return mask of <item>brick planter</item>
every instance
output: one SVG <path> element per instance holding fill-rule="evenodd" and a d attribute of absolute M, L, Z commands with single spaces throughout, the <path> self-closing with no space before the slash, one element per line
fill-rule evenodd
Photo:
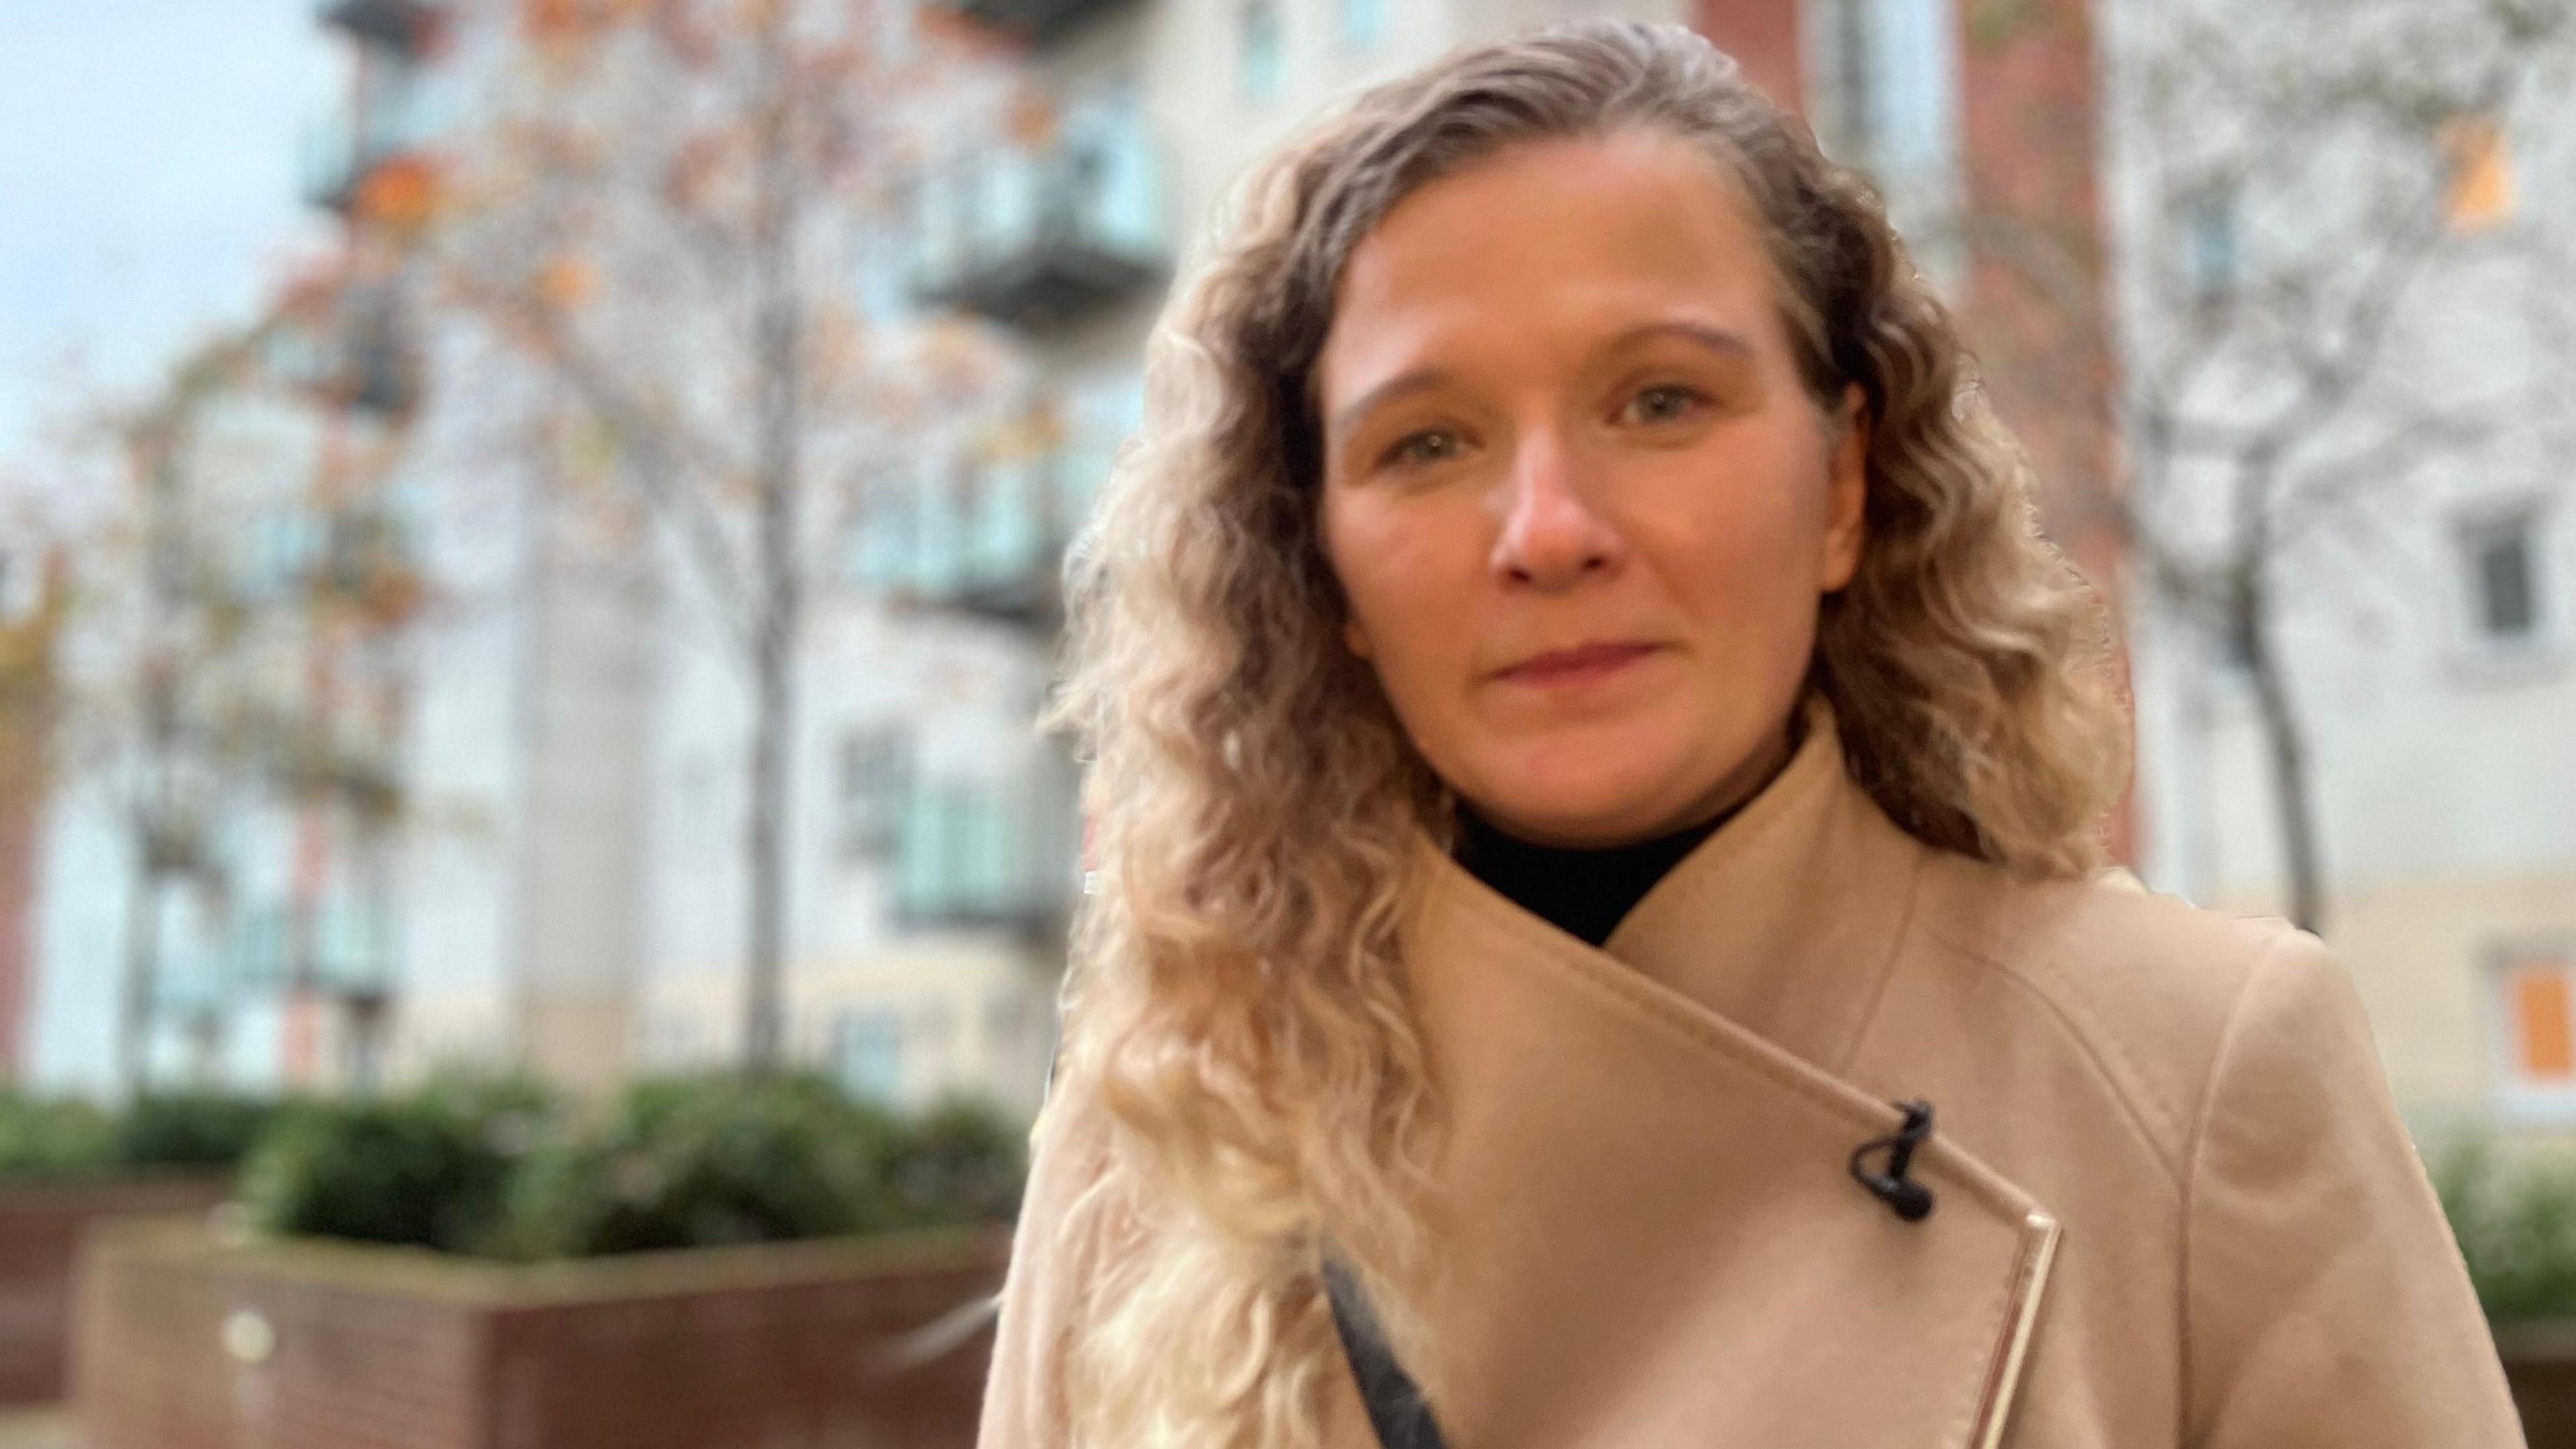
<path fill-rule="evenodd" d="M 0 1182 L 0 1407 L 50 1404 L 65 1398 L 73 1265 L 81 1242 L 93 1226 L 107 1219 L 138 1214 L 202 1213 L 225 1199 L 230 1179 L 220 1175 L 157 1173 L 69 1180 Z"/>
<path fill-rule="evenodd" d="M 2494 1328 L 2496 1344 L 2522 1418 L 2529 1449 L 2576 1449 L 2576 1319 L 2500 1323 Z"/>
<path fill-rule="evenodd" d="M 992 1342 L 991 1316 L 974 1308 L 999 1288 L 1010 1245 L 1008 1226 L 805 1243 L 633 1255 L 531 1267 L 484 1263 L 415 1251 L 309 1240 L 225 1245 L 200 1228 L 133 1223 L 94 1238 L 84 1272 L 73 1381 L 85 1449 L 343 1449 L 731 1449 L 777 1445 L 971 1449 Z"/>

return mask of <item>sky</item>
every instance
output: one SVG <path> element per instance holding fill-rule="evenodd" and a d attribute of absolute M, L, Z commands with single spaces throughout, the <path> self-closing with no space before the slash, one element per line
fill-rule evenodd
<path fill-rule="evenodd" d="M 344 81 L 339 47 L 315 24 L 315 0 L 0 0 L 0 473 L 41 462 L 64 420 L 91 403 L 143 394 L 191 344 L 221 327 L 247 320 L 288 256 L 328 238 L 327 219 L 299 200 L 298 147 L 305 130 L 327 113 Z"/>

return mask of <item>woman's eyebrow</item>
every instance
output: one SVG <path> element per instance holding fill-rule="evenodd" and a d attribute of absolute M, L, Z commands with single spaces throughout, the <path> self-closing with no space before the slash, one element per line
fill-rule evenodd
<path fill-rule="evenodd" d="M 1374 387 L 1343 407 L 1333 416 L 1332 429 L 1337 433 L 1347 433 L 1361 417 L 1380 404 L 1404 393 L 1437 386 L 1450 381 L 1450 375 L 1446 370 L 1435 367 L 1423 367 L 1407 371 Z"/>
<path fill-rule="evenodd" d="M 1628 326 L 1605 341 L 1599 349 L 1603 354 L 1662 336 L 1676 336 L 1696 343 L 1731 360 L 1750 362 L 1757 356 L 1752 343 L 1739 333 L 1701 321 L 1685 319 L 1665 319 Z M 1331 425 L 1335 433 L 1347 433 L 1370 409 L 1405 393 L 1441 385 L 1451 380 L 1451 374 L 1437 366 L 1411 369 L 1368 390 L 1335 413 Z"/>
<path fill-rule="evenodd" d="M 1666 319 L 1635 325 L 1616 334 L 1602 347 L 1605 352 L 1660 336 L 1677 336 L 1696 343 L 1733 360 L 1753 361 L 1757 353 L 1750 340 L 1739 333 L 1707 323 L 1688 319 Z"/>

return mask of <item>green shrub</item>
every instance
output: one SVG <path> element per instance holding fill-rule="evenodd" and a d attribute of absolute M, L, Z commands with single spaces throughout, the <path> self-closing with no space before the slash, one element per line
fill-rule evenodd
<path fill-rule="evenodd" d="M 521 1079 L 443 1078 L 403 1098 L 312 1105 L 283 1115 L 243 1165 L 239 1192 L 255 1223 L 268 1231 L 422 1246 L 463 1253 L 506 1252 L 511 1230 L 506 1217 L 510 1184 L 524 1161 L 543 1152 L 561 1129 L 561 1109 L 545 1090 Z"/>
<path fill-rule="evenodd" d="M 0 1177 L 52 1177 L 104 1171 L 116 1165 L 116 1121 L 107 1111 L 83 1099 L 0 1092 Z"/>
<path fill-rule="evenodd" d="M 233 1168 L 245 1158 L 285 1107 L 276 1099 L 194 1091 L 150 1094 L 138 1098 L 114 1124 L 114 1160 L 129 1166 Z"/>
<path fill-rule="evenodd" d="M 897 1138 L 897 1124 L 883 1112 L 847 1097 L 825 1078 L 807 1075 L 743 1078 L 728 1075 L 652 1080 L 632 1087 L 602 1131 L 532 1162 L 513 1199 L 513 1249 L 528 1256 L 584 1255 L 796 1239 L 880 1229 L 898 1222 L 885 1188 L 885 1169 Z"/>
<path fill-rule="evenodd" d="M 1025 1174 L 1022 1131 L 988 1104 L 954 1098 L 915 1118 L 900 1118 L 811 1073 L 753 1077 L 721 1074 L 644 1080 L 629 1089 L 594 1128 L 575 1133 L 555 1098 L 525 1079 L 443 1078 L 401 1098 L 376 1102 L 302 1105 L 279 1113 L 242 1170 L 241 1195 L 255 1222 L 273 1233 L 329 1236 L 526 1260 L 787 1240 L 1006 1219 L 1015 1212 Z"/>
<path fill-rule="evenodd" d="M 2475 1135 L 2457 1142 L 2437 1163 L 2432 1174 L 2482 1305 L 2491 1321 L 2576 1316 L 2576 1161 L 2560 1155 L 2507 1166 L 2490 1140 Z"/>
<path fill-rule="evenodd" d="M 1026 1178 L 1024 1133 L 991 1105 L 970 1099 L 951 1097 L 918 1119 L 903 1123 L 886 1167 L 885 1183 L 891 1220 L 903 1226 L 931 1226 L 1007 1220 L 1016 1214 Z"/>

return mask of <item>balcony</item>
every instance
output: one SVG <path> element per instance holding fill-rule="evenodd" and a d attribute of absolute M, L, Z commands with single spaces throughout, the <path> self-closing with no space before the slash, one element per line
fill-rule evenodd
<path fill-rule="evenodd" d="M 1000 929 L 1036 943 L 1060 934 L 1078 889 L 1079 844 L 1073 789 L 1059 771 L 1040 768 L 988 780 L 920 782 L 913 787 L 903 815 L 893 888 L 896 923 L 906 930 Z"/>
<path fill-rule="evenodd" d="M 458 100 L 456 77 L 399 58 L 363 68 L 348 100 L 307 125 L 300 147 L 299 166 L 306 201 L 348 217 L 404 226 L 425 221 L 435 196 L 434 147 L 450 130 Z"/>
<path fill-rule="evenodd" d="M 1035 44 L 1047 44 L 1085 21 L 1118 8 L 1122 0 L 949 0 L 952 9 L 967 18 L 1017 35 Z"/>
<path fill-rule="evenodd" d="M 408 56 L 419 56 L 433 41 L 445 17 L 446 5 L 428 0 L 322 0 L 316 17 L 323 26 L 341 29 L 362 40 Z"/>
<path fill-rule="evenodd" d="M 302 320 L 292 334 L 273 339 L 271 358 L 281 377 L 301 386 L 326 403 L 396 421 L 408 415 L 419 399 L 420 372 L 400 294 L 383 285 L 358 285 L 340 291 Z"/>
<path fill-rule="evenodd" d="M 285 902 L 268 902 L 243 911 L 235 922 L 228 950 L 228 984 L 232 989 L 263 994 L 303 988 L 354 1003 L 385 1000 L 394 991 L 392 916 L 384 909 L 335 894 L 303 910 Z"/>
<path fill-rule="evenodd" d="M 918 177 L 912 216 L 911 292 L 923 305 L 966 309 L 1012 326 L 1035 330 L 1057 327 L 1141 292 L 1163 277 L 1168 256 L 1159 153 L 1138 110 L 1122 105 L 1094 105 L 1068 111 L 1052 140 L 1033 148 L 988 147 Z"/>
<path fill-rule="evenodd" d="M 1060 568 L 1063 550 L 1086 515 L 1112 460 L 1104 440 L 1081 439 L 964 462 L 952 468 L 930 467 L 878 495 L 853 530 L 849 566 L 853 583 L 907 608 L 944 610 L 1038 633 L 1052 632 L 1061 618 Z"/>
<path fill-rule="evenodd" d="M 303 196 L 308 203 L 353 220 L 373 220 L 405 225 L 425 220 L 435 196 L 437 171 L 426 149 L 427 136 L 398 126 L 354 126 L 346 116 L 334 116 L 306 129 L 300 157 Z"/>
<path fill-rule="evenodd" d="M 391 292 L 356 294 L 347 299 L 339 340 L 337 385 L 348 407 L 389 417 L 407 414 L 418 399 L 418 369 L 413 357 L 399 301 Z"/>

